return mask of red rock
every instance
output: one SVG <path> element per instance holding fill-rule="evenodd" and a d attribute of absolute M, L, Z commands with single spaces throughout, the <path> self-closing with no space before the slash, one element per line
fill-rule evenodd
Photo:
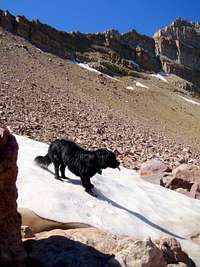
<path fill-rule="evenodd" d="M 193 198 L 200 199 L 200 167 L 193 165 L 182 164 L 176 168 L 172 171 L 172 177 L 165 185 L 165 187 L 175 190 Z"/>
<path fill-rule="evenodd" d="M 22 245 L 21 238 L 20 228 L 21 222 L 21 217 L 17 211 L 16 198 L 17 200 L 17 191 L 15 183 L 16 182 L 17 172 L 18 171 L 16 163 L 18 150 L 18 146 L 16 140 L 14 136 L 10 134 L 8 130 L 0 128 L 0 153 L 1 157 L 0 166 L 0 227 L 1 231 L 0 238 L 0 267 L 16 266 L 21 267 L 25 266 L 25 253 Z"/>

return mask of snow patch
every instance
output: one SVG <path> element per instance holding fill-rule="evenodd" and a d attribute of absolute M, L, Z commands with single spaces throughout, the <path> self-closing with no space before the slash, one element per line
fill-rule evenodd
<path fill-rule="evenodd" d="M 157 74 L 151 74 L 152 77 L 156 77 L 157 79 L 161 80 L 166 83 L 169 83 L 166 79 L 165 77 L 169 75 L 168 74 L 164 72 L 161 72 Z"/>
<path fill-rule="evenodd" d="M 129 90 L 134 90 L 135 88 L 131 86 L 130 86 L 125 87 Z"/>
<path fill-rule="evenodd" d="M 62 222 L 76 222 L 85 223 L 116 234 L 121 234 L 130 235 L 142 239 L 149 237 L 156 238 L 163 236 L 168 236 L 177 238 L 181 243 L 183 248 L 196 262 L 197 266 L 200 266 L 200 246 L 190 240 L 191 234 L 200 230 L 200 201 L 189 198 L 181 194 L 146 181 L 142 180 L 134 170 L 130 170 L 122 167 L 120 172 L 116 169 L 106 168 L 101 175 L 97 174 L 91 179 L 95 186 L 94 192 L 97 194 L 98 198 L 93 197 L 85 192 L 82 186 L 79 178 L 66 169 L 66 176 L 70 178 L 62 182 L 54 179 L 54 173 L 53 166 L 50 165 L 49 171 L 40 168 L 34 164 L 33 159 L 38 155 L 45 155 L 49 145 L 20 136 L 16 136 L 19 147 L 18 162 L 17 162 L 19 170 L 17 179 L 18 195 L 18 206 L 31 209 L 40 216 L 45 218 Z"/>
<path fill-rule="evenodd" d="M 79 63 L 77 62 L 76 64 L 81 67 L 90 71 L 100 74 L 103 74 L 101 72 L 89 66 L 88 64 L 84 63 Z"/>
<path fill-rule="evenodd" d="M 178 96 L 181 98 L 190 103 L 200 106 L 200 102 L 195 101 L 182 96 Z"/>
<path fill-rule="evenodd" d="M 76 61 L 68 60 L 66 61 L 72 64 L 75 64 L 82 68 L 87 69 L 89 71 L 97 73 L 99 76 L 100 74 L 108 78 L 116 81 L 120 81 L 120 80 L 116 78 L 109 75 L 103 73 L 99 71 L 94 68 L 90 67 L 87 63 L 81 63 Z"/>
<path fill-rule="evenodd" d="M 138 65 L 135 61 L 131 60 L 128 60 L 128 62 L 137 67 L 140 68 L 139 63 Z"/>
<path fill-rule="evenodd" d="M 139 82 L 136 82 L 136 86 L 139 87 L 149 89 L 149 87 Z"/>

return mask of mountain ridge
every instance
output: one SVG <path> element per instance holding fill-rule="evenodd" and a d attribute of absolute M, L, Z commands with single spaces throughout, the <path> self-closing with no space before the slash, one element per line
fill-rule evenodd
<path fill-rule="evenodd" d="M 151 37 L 139 33 L 134 29 L 125 33 L 119 33 L 117 30 L 111 29 L 101 33 L 64 32 L 42 23 L 38 20 L 29 21 L 25 16 L 14 16 L 7 11 L 0 10 L 0 24 L 4 29 L 24 38 L 45 52 L 49 52 L 65 59 L 76 60 L 82 62 L 89 62 L 96 69 L 110 75 L 135 76 L 135 72 L 158 72 L 162 70 L 175 74 L 188 81 L 194 83 L 195 91 L 199 92 L 198 88 L 200 84 L 199 76 L 200 72 L 200 46 L 198 45 L 200 38 L 200 27 L 199 23 L 190 22 L 184 19 L 178 18 L 168 26 L 163 29 L 159 30 Z"/>

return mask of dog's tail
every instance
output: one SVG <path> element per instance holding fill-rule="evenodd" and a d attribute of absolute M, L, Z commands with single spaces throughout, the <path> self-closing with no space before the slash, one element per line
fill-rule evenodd
<path fill-rule="evenodd" d="M 52 162 L 48 154 L 48 153 L 44 156 L 37 156 L 34 160 L 37 165 L 44 169 L 47 169 L 51 162 Z"/>

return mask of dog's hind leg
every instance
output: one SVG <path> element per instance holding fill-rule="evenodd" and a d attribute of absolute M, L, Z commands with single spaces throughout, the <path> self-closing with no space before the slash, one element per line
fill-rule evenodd
<path fill-rule="evenodd" d="M 65 175 L 65 166 L 63 162 L 60 164 L 60 166 L 61 178 L 62 178 L 66 179 L 67 177 Z"/>
<path fill-rule="evenodd" d="M 60 165 L 58 160 L 55 160 L 54 158 L 53 162 L 55 170 L 55 179 L 57 179 L 62 181 L 62 180 L 59 176 L 59 165 Z"/>

